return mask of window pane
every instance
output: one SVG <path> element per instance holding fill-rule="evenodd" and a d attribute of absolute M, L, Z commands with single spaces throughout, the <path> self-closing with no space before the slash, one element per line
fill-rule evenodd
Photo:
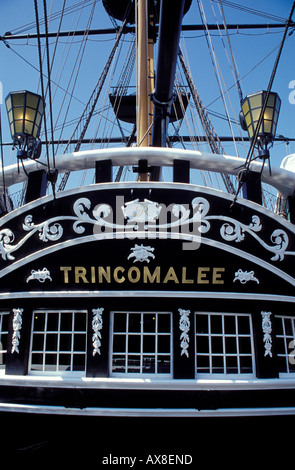
<path fill-rule="evenodd" d="M 171 319 L 169 314 L 158 314 L 158 332 L 161 333 L 161 332 L 166 333 L 170 333 L 170 325 Z"/>
<path fill-rule="evenodd" d="M 171 313 L 143 312 L 113 312 L 113 326 L 114 330 L 110 332 L 114 339 L 111 343 L 112 365 L 112 373 L 135 374 L 171 374 Z M 125 331 L 120 330 L 120 335 L 117 330 L 119 323 L 117 319 L 119 314 L 124 316 Z"/>
<path fill-rule="evenodd" d="M 129 325 L 128 330 L 131 332 L 135 332 L 140 333 L 141 331 L 141 314 L 129 314 Z"/>
<path fill-rule="evenodd" d="M 58 335 L 53 333 L 49 333 L 51 334 L 47 334 L 46 339 L 46 350 L 49 351 L 57 351 L 58 345 Z M 34 340 L 35 338 L 36 334 L 35 336 L 34 334 Z M 33 348 L 35 349 L 34 346 L 33 344 Z M 43 334 L 42 336 L 44 336 Z M 36 349 L 38 349 L 37 347 Z"/>
<path fill-rule="evenodd" d="M 72 347 L 72 335 L 70 334 L 60 334 L 60 345 L 59 347 L 60 351 L 71 351 Z"/>
<path fill-rule="evenodd" d="M 44 343 L 44 334 L 35 334 L 33 338 L 33 349 L 36 351 L 43 351 Z"/>
<path fill-rule="evenodd" d="M 235 356 L 230 356 L 226 357 L 226 373 L 229 374 L 237 374 L 238 372 L 237 357 Z"/>
<path fill-rule="evenodd" d="M 140 345 L 141 339 L 142 338 L 138 335 L 129 335 L 128 338 L 128 351 L 130 352 L 134 352 L 139 353 L 141 344 Z"/>
<path fill-rule="evenodd" d="M 72 331 L 73 327 L 72 319 L 73 315 L 72 312 L 63 312 L 62 316 L 61 314 L 60 329 L 62 331 Z"/>
<path fill-rule="evenodd" d="M 237 350 L 236 337 L 226 337 L 225 340 L 225 346 L 226 354 L 236 354 L 237 352 Z"/>
<path fill-rule="evenodd" d="M 48 312 L 47 327 L 47 331 L 56 331 L 58 330 L 59 316 L 59 312 Z"/>
<path fill-rule="evenodd" d="M 75 352 L 79 351 L 83 352 L 86 351 L 86 335 L 84 334 L 75 334 L 74 337 L 74 350 Z"/>
<path fill-rule="evenodd" d="M 155 332 L 155 318 L 156 320 L 155 314 L 144 314 L 144 332 Z"/>
<path fill-rule="evenodd" d="M 140 356 L 135 356 L 132 355 L 128 356 L 128 372 L 131 373 L 139 373 L 140 371 Z"/>
<path fill-rule="evenodd" d="M 236 320 L 235 316 L 229 315 L 225 315 L 224 320 L 224 330 L 225 334 L 235 334 L 236 332 Z"/>
<path fill-rule="evenodd" d="M 155 336 L 153 335 L 146 335 L 144 336 L 143 337 L 143 352 L 151 352 L 155 353 Z"/>
<path fill-rule="evenodd" d="M 198 315 L 197 313 L 196 318 L 196 332 L 199 333 L 208 333 L 208 316 L 206 315 Z"/>
<path fill-rule="evenodd" d="M 222 354 L 223 352 L 223 341 L 222 337 L 216 336 L 218 337 L 214 337 L 214 335 L 211 339 L 212 351 L 212 353 L 218 353 Z"/>
<path fill-rule="evenodd" d="M 169 355 L 167 356 L 158 356 L 158 362 L 157 360 L 158 369 L 158 373 L 161 374 L 169 374 L 171 373 L 170 366 L 171 368 L 170 361 L 170 357 Z"/>
<path fill-rule="evenodd" d="M 250 334 L 250 327 L 249 318 L 246 316 L 238 316 L 238 333 L 241 334 Z"/>
<path fill-rule="evenodd" d="M 34 319 L 34 331 L 44 331 L 45 323 L 45 312 L 39 312 L 35 314 Z"/>
<path fill-rule="evenodd" d="M 57 372 L 69 372 L 86 370 L 86 345 L 87 323 L 87 312 L 83 311 L 51 311 L 45 312 L 35 311 L 33 314 L 33 330 L 31 342 L 30 361 L 30 371 Z"/>
<path fill-rule="evenodd" d="M 125 373 L 126 372 L 125 367 L 125 355 L 113 355 L 112 367 L 112 371 L 115 372 Z"/>
<path fill-rule="evenodd" d="M 113 351 L 116 352 L 125 352 L 126 350 L 126 336 L 124 335 L 119 335 L 115 334 L 113 338 Z"/>
<path fill-rule="evenodd" d="M 114 332 L 126 332 L 126 314 L 124 313 L 115 313 L 114 316 Z"/>
<path fill-rule="evenodd" d="M 199 336 L 197 339 L 197 352 L 200 353 L 208 353 L 209 351 L 209 338 L 205 336 Z"/>
<path fill-rule="evenodd" d="M 75 313 L 74 322 L 74 330 L 77 331 L 85 331 L 86 329 L 86 316 L 84 312 L 77 312 Z"/>
<path fill-rule="evenodd" d="M 153 356 L 143 356 L 143 367 L 142 369 L 143 373 L 155 373 L 155 357 Z"/>
<path fill-rule="evenodd" d="M 211 315 L 211 333 L 220 333 L 222 330 L 222 319 L 221 315 Z"/>
<path fill-rule="evenodd" d="M 209 356 L 203 355 L 205 356 L 198 356 L 197 359 L 197 372 L 204 373 L 210 373 Z"/>
<path fill-rule="evenodd" d="M 158 337 L 158 352 L 161 353 L 170 353 L 170 336 L 166 335 L 163 335 Z"/>
<path fill-rule="evenodd" d="M 196 313 L 196 374 L 238 374 L 242 373 L 253 374 L 254 354 L 252 348 L 252 340 L 251 319 L 250 315 L 244 315 L 221 313 Z M 243 359 L 243 355 L 248 356 Z"/>

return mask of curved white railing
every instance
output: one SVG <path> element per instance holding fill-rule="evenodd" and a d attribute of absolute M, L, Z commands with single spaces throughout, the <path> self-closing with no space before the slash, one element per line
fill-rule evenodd
<path fill-rule="evenodd" d="M 113 148 L 83 151 L 58 155 L 55 158 L 55 166 L 61 174 L 66 171 L 75 171 L 94 168 L 95 162 L 108 159 L 112 161 L 112 166 L 132 165 L 136 165 L 140 159 L 144 159 L 148 160 L 148 164 L 154 166 L 172 166 L 174 160 L 183 160 L 190 161 L 190 168 L 227 174 L 237 175 L 245 163 L 244 159 L 231 156 L 188 150 L 166 148 L 148 147 L 136 147 L 128 148 Z M 268 164 L 265 164 L 262 174 L 262 181 L 276 188 L 282 195 L 286 197 L 293 194 L 295 189 L 295 155 L 290 155 L 283 160 L 281 167 L 272 167 L 270 175 Z M 25 171 L 19 163 L 5 167 L 4 174 L 6 187 L 27 180 L 27 173 L 43 169 L 47 162 L 45 158 L 36 161 L 30 160 L 24 162 Z M 256 172 L 261 172 L 262 168 L 262 161 L 253 161 L 250 165 L 250 170 Z M 4 188 L 1 180 L 0 185 L 0 190 Z"/>

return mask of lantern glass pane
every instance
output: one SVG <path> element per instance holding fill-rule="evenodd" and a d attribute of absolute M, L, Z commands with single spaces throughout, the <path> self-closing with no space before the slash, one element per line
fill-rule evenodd
<path fill-rule="evenodd" d="M 37 113 L 36 119 L 35 120 L 35 124 L 39 127 L 41 122 L 42 116 L 41 117 L 40 113 Z"/>
<path fill-rule="evenodd" d="M 23 120 L 18 120 L 20 121 L 15 121 L 15 133 L 17 134 L 21 134 L 23 131 Z"/>
<path fill-rule="evenodd" d="M 270 94 L 268 99 L 267 106 L 272 107 L 274 107 L 275 103 L 275 96 L 274 94 Z"/>
<path fill-rule="evenodd" d="M 14 123 L 13 121 L 10 125 L 10 129 L 11 135 L 12 137 L 15 133 Z"/>
<path fill-rule="evenodd" d="M 25 119 L 33 122 L 35 120 L 35 116 L 36 112 L 35 109 L 30 108 L 26 107 L 25 112 Z"/>
<path fill-rule="evenodd" d="M 25 120 L 24 130 L 24 134 L 25 133 L 29 135 L 32 135 L 33 126 L 33 122 Z"/>
<path fill-rule="evenodd" d="M 12 95 L 12 100 L 13 106 L 24 106 L 25 94 L 23 93 L 17 93 Z"/>
<path fill-rule="evenodd" d="M 252 138 L 253 136 L 253 127 L 251 124 L 248 128 L 249 137 Z"/>
<path fill-rule="evenodd" d="M 37 127 L 35 123 L 33 132 L 32 134 L 34 138 L 37 138 L 39 129 L 38 125 Z"/>
<path fill-rule="evenodd" d="M 270 134 L 272 129 L 272 121 L 265 120 L 264 123 L 264 133 Z"/>
<path fill-rule="evenodd" d="M 24 109 L 21 107 L 17 108 L 14 108 L 13 111 L 14 116 L 14 120 L 23 120 Z"/>
<path fill-rule="evenodd" d="M 8 112 L 11 108 L 12 106 L 12 103 L 11 96 L 9 95 L 6 100 L 6 106 Z"/>
<path fill-rule="evenodd" d="M 245 116 L 245 120 L 247 128 L 252 124 L 251 115 L 251 113 L 249 113 Z"/>
<path fill-rule="evenodd" d="M 259 94 L 257 95 L 256 95 L 249 97 L 250 107 L 251 109 L 256 108 L 262 107 L 262 96 L 263 95 Z"/>
<path fill-rule="evenodd" d="M 10 125 L 12 123 L 13 119 L 13 113 L 11 109 L 8 113 L 8 118 Z"/>
<path fill-rule="evenodd" d="M 242 110 L 245 117 L 246 115 L 249 111 L 249 105 L 248 100 L 245 100 L 242 106 Z"/>
<path fill-rule="evenodd" d="M 280 109 L 281 101 L 279 97 L 277 97 L 276 101 L 276 105 L 275 107 L 277 112 L 279 113 Z"/>
<path fill-rule="evenodd" d="M 273 118 L 274 109 L 272 108 L 266 107 L 264 115 L 264 119 L 269 120 L 271 121 Z"/>
<path fill-rule="evenodd" d="M 40 99 L 38 109 L 38 111 L 42 116 L 44 112 L 44 106 L 43 101 L 44 100 Z"/>
<path fill-rule="evenodd" d="M 260 112 L 261 114 L 261 109 L 259 108 L 252 110 L 252 115 L 253 121 L 257 122 L 259 120 Z"/>
<path fill-rule="evenodd" d="M 26 105 L 27 106 L 29 106 L 31 108 L 37 109 L 38 106 L 39 96 L 28 93 L 27 92 Z"/>

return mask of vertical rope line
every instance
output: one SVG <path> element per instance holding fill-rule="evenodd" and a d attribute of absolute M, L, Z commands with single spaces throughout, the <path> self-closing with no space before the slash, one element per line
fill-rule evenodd
<path fill-rule="evenodd" d="M 47 9 L 46 0 L 43 0 L 44 15 L 45 25 L 45 31 L 46 37 L 45 42 L 46 46 L 47 66 L 47 71 L 48 81 L 47 83 L 49 95 L 50 120 L 51 128 L 51 137 L 52 151 L 53 165 L 55 168 L 55 152 L 54 148 L 53 119 L 52 106 L 51 85 L 51 74 L 49 58 L 49 52 L 48 31 L 48 26 Z"/>
<path fill-rule="evenodd" d="M 34 0 L 35 12 L 35 17 L 37 33 L 38 37 L 37 42 L 38 40 L 38 50 L 39 62 L 40 76 L 41 92 L 43 100 L 45 106 L 45 98 L 44 89 L 43 74 L 42 59 L 41 48 L 40 33 L 39 20 L 38 9 L 37 0 Z M 44 111 L 44 127 L 45 135 L 46 151 L 46 155 L 47 159 L 48 169 L 50 169 L 49 152 L 48 146 L 47 131 L 46 115 Z"/>

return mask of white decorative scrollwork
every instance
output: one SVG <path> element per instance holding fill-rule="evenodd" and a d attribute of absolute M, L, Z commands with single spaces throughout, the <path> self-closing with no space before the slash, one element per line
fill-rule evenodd
<path fill-rule="evenodd" d="M 34 225 L 32 214 L 25 217 L 23 225 L 23 229 L 29 232 L 34 231 L 32 233 L 39 232 L 39 236 L 40 240 L 44 242 L 51 241 L 55 241 L 60 239 L 63 234 L 63 229 L 61 225 L 57 221 L 63 219 L 59 217 L 52 218 L 40 224 Z"/>
<path fill-rule="evenodd" d="M 139 201 L 139 198 L 134 200 L 126 203 L 122 209 L 125 218 L 127 218 L 133 222 L 145 223 L 150 222 L 155 222 L 159 217 L 162 207 L 156 202 L 151 201 L 145 198 L 144 201 Z"/>
<path fill-rule="evenodd" d="M 266 243 L 259 235 L 262 230 L 262 225 L 258 215 L 253 215 L 251 221 L 248 225 L 230 217 L 219 215 L 209 215 L 210 205 L 208 200 L 203 197 L 194 197 L 190 204 L 171 204 L 167 207 L 160 203 L 148 200 L 141 201 L 137 199 L 124 203 L 124 197 L 118 196 L 120 202 L 116 201 L 116 213 L 111 205 L 104 203 L 98 204 L 93 209 L 91 200 L 85 197 L 78 198 L 73 205 L 74 215 L 59 215 L 38 224 L 34 223 L 32 214 L 27 215 L 24 220 L 23 229 L 27 234 L 15 243 L 15 234 L 8 228 L 0 229 L 0 254 L 3 260 L 14 260 L 13 252 L 17 251 L 33 234 L 38 233 L 41 242 L 56 242 L 60 240 L 64 233 L 63 225 L 65 221 L 73 221 L 73 232 L 78 235 L 85 234 L 85 224 L 93 225 L 93 236 L 100 239 L 104 239 L 107 233 L 117 233 L 138 232 L 139 239 L 142 231 L 144 238 L 151 229 L 151 237 L 161 238 L 170 236 L 169 231 L 199 238 L 203 234 L 208 234 L 212 228 L 213 222 L 219 223 L 219 233 L 224 243 L 242 243 L 248 234 L 255 239 L 263 248 L 272 254 L 271 261 L 283 260 L 286 255 L 295 255 L 295 251 L 286 251 L 290 241 L 287 233 L 281 228 L 275 229 L 270 235 L 270 244 Z"/>
<path fill-rule="evenodd" d="M 14 316 L 13 317 L 13 327 L 12 346 L 11 353 L 15 353 L 13 352 L 19 353 L 19 344 L 21 336 L 20 329 L 21 331 L 22 325 L 22 317 L 23 309 L 17 308 L 19 309 L 13 309 Z"/>
<path fill-rule="evenodd" d="M 41 270 L 33 270 L 32 269 L 31 274 L 26 280 L 27 283 L 32 280 L 37 280 L 41 283 L 44 283 L 46 279 L 50 279 L 48 280 L 52 281 L 52 279 L 50 275 L 50 271 L 46 268 L 45 267 Z"/>
<path fill-rule="evenodd" d="M 189 311 L 191 310 L 184 310 L 180 308 L 178 309 L 180 317 L 179 324 L 179 328 L 182 332 L 180 336 L 181 346 L 181 355 L 185 355 L 189 358 L 189 351 L 188 353 L 189 343 L 189 335 L 188 335 L 190 328 L 190 321 L 189 316 L 191 312 Z"/>
<path fill-rule="evenodd" d="M 134 263 L 138 261 L 142 262 L 146 261 L 148 264 L 150 261 L 149 257 L 155 259 L 155 257 L 153 253 L 154 249 L 153 247 L 140 245 L 135 244 L 135 246 L 131 249 L 132 253 L 127 257 L 128 261 L 131 258 L 135 258 L 133 262 Z"/>
<path fill-rule="evenodd" d="M 241 269 L 240 269 L 236 272 L 235 273 L 235 277 L 233 281 L 234 282 L 238 280 L 241 284 L 245 284 L 250 281 L 253 281 L 257 283 L 258 284 L 260 283 L 258 279 L 255 276 L 255 275 L 254 271 L 249 271 L 251 272 L 244 271 Z"/>
<path fill-rule="evenodd" d="M 262 329 L 264 334 L 263 339 L 265 351 L 264 356 L 270 355 L 268 356 L 272 357 L 272 339 L 271 335 L 272 331 L 272 325 L 270 317 L 271 316 L 271 312 L 265 312 L 261 311 L 262 319 Z"/>
<path fill-rule="evenodd" d="M 93 357 L 97 354 L 101 355 L 100 346 L 101 348 L 101 338 L 102 340 L 101 332 L 103 325 L 103 320 L 102 316 L 104 309 L 105 308 L 97 308 L 99 309 L 94 309 L 92 310 L 93 314 L 92 325 L 93 332 L 94 332 L 92 337 L 93 349 Z"/>

